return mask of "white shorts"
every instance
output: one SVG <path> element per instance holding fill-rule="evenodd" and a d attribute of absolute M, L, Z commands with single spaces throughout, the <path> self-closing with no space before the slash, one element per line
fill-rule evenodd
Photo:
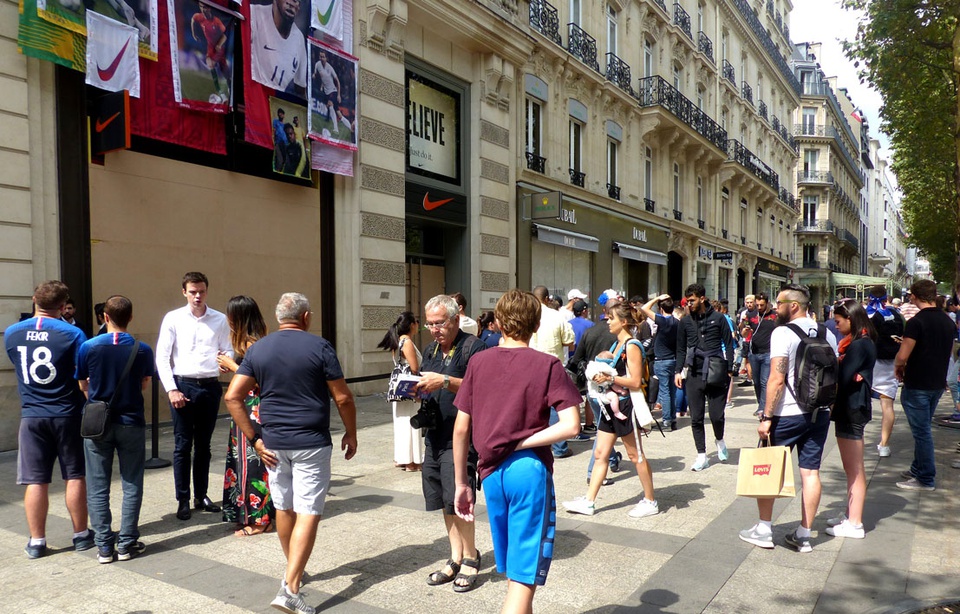
<path fill-rule="evenodd" d="M 292 510 L 299 514 L 322 515 L 331 477 L 331 468 L 332 446 L 299 450 L 273 450 L 278 459 L 278 464 L 273 468 L 268 468 L 270 493 L 275 507 L 279 510 Z"/>
<path fill-rule="evenodd" d="M 883 360 L 877 359 L 873 371 L 872 391 L 877 394 L 893 399 L 895 399 L 898 391 L 898 383 L 894 375 L 894 359 L 885 359 Z"/>

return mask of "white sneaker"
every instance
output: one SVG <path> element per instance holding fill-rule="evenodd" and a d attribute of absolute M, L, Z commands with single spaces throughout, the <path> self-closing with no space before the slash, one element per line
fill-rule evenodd
<path fill-rule="evenodd" d="M 697 472 L 701 471 L 709 467 L 709 462 L 706 458 L 701 462 L 699 461 L 695 462 L 692 468 L 692 471 Z"/>
<path fill-rule="evenodd" d="M 595 514 L 595 503 L 583 497 L 578 497 L 573 500 L 563 502 L 562 504 L 565 510 L 571 513 L 581 514 L 591 516 Z"/>
<path fill-rule="evenodd" d="M 891 450 L 889 446 L 883 446 L 878 444 L 877 448 L 878 452 L 878 456 L 881 458 L 889 457 L 891 454 Z"/>
<path fill-rule="evenodd" d="M 862 523 L 859 527 L 854 526 L 849 520 L 845 520 L 841 523 L 827 528 L 826 533 L 832 536 L 859 539 L 864 539 L 865 533 Z"/>
<path fill-rule="evenodd" d="M 296 594 L 290 593 L 284 585 L 280 590 L 270 605 L 274 608 L 288 614 L 315 614 L 315 608 L 306 604 L 304 600 L 305 595 L 302 591 Z"/>
<path fill-rule="evenodd" d="M 659 513 L 659 509 L 657 501 L 652 501 L 642 498 L 627 514 L 632 518 L 642 518 L 648 516 L 656 515 Z"/>
<path fill-rule="evenodd" d="M 746 542 L 762 548 L 773 549 L 774 545 L 772 533 L 762 534 L 758 532 L 757 525 L 755 525 L 749 529 L 743 530 L 739 532 L 739 538 Z"/>
<path fill-rule="evenodd" d="M 831 518 L 827 519 L 827 525 L 830 527 L 834 527 L 839 525 L 843 523 L 847 520 L 845 513 L 841 512 L 838 516 Z"/>
<path fill-rule="evenodd" d="M 951 467 L 956 469 L 960 469 L 960 460 L 958 460 L 952 462 Z"/>

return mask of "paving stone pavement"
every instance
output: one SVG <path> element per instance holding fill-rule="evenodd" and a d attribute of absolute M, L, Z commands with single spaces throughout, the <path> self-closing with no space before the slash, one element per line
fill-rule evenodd
<path fill-rule="evenodd" d="M 752 389 L 738 388 L 726 422 L 730 461 L 719 465 L 712 450 L 710 468 L 697 474 L 690 470 L 695 454 L 688 419 L 681 419 L 678 432 L 653 433 L 643 443 L 653 469 L 660 515 L 636 520 L 625 514 L 638 500 L 641 486 L 632 467 L 612 476 L 614 484 L 602 488 L 594 517 L 575 516 L 559 510 L 555 557 L 546 586 L 538 590 L 534 608 L 540 612 L 800 613 L 902 612 L 925 603 L 960 597 L 960 470 L 950 468 L 960 430 L 935 428 L 939 488 L 934 492 L 906 492 L 894 486 L 912 459 L 912 437 L 900 410 L 889 459 L 876 458 L 880 409 L 866 430 L 866 465 L 869 481 L 863 541 L 832 538 L 825 533 L 825 520 L 844 508 L 845 480 L 834 438 L 829 437 L 822 470 L 823 497 L 814 528 L 813 553 L 800 554 L 785 546 L 782 538 L 800 522 L 800 498 L 777 501 L 774 518 L 775 550 L 762 550 L 738 540 L 737 531 L 756 522 L 756 502 L 734 495 L 739 448 L 757 445 Z M 98 565 L 95 550 L 75 554 L 69 547 L 71 531 L 60 482 L 52 485 L 47 537 L 53 553 L 33 562 L 22 553 L 28 535 L 22 507 L 22 488 L 15 485 L 16 453 L 0 453 L 0 508 L 6 521 L 0 531 L 0 612 L 137 613 L 267 612 L 285 565 L 276 534 L 238 538 L 218 514 L 196 513 L 187 523 L 176 520 L 171 469 L 147 470 L 141 527 L 147 553 L 133 561 Z M 455 594 L 450 586 L 428 588 L 424 578 L 447 558 L 441 517 L 422 511 L 419 474 L 393 468 L 391 410 L 381 396 L 358 398 L 359 454 L 350 462 L 334 454 L 332 489 L 303 587 L 309 604 L 330 612 L 498 612 L 507 583 L 495 572 L 488 525 L 481 505 L 477 523 L 478 545 L 483 554 L 482 582 L 472 593 Z M 584 494 L 590 442 L 570 444 L 575 456 L 556 462 L 556 491 L 560 501 Z M 220 484 L 229 422 L 218 422 L 211 484 Z M 161 458 L 172 458 L 171 428 L 161 430 Z M 117 469 L 112 498 L 116 517 L 121 500 Z M 949 400 L 941 401 L 941 413 L 949 412 Z"/>

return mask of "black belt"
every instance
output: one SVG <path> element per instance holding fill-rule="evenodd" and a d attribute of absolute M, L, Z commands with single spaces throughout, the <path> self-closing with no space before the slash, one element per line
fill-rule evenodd
<path fill-rule="evenodd" d="M 219 383 L 219 377 L 200 378 L 196 378 L 174 375 L 175 380 L 183 382 L 194 385 L 206 385 Z"/>

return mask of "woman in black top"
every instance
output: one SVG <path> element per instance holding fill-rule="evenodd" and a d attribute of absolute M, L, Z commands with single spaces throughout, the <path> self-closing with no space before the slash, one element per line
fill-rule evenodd
<path fill-rule="evenodd" d="M 831 414 L 847 482 L 848 503 L 846 513 L 829 520 L 828 534 L 841 537 L 864 538 L 862 515 L 866 491 L 866 483 L 863 456 L 863 436 L 865 424 L 871 420 L 871 390 L 873 369 L 876 361 L 876 332 L 865 309 L 854 299 L 845 299 L 834 308 L 834 317 L 839 333 L 844 336 L 837 345 L 840 353 L 837 399 Z"/>

